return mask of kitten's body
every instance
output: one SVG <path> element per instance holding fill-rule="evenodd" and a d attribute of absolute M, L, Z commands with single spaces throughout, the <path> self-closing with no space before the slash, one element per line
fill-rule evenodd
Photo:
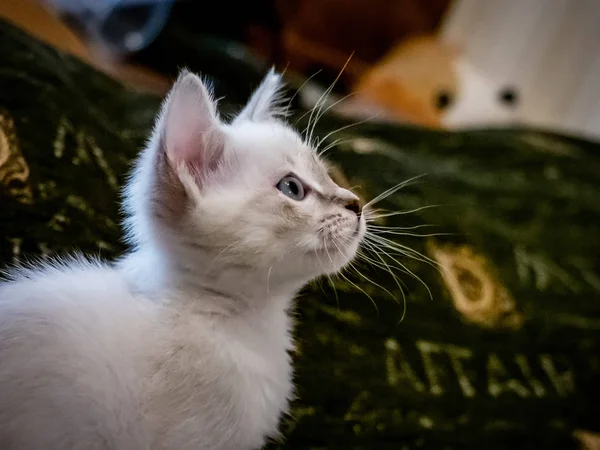
<path fill-rule="evenodd" d="M 292 348 L 290 309 L 293 296 L 311 277 L 338 270 L 353 257 L 364 230 L 364 219 L 356 215 L 356 197 L 332 183 L 321 163 L 295 133 L 268 116 L 278 80 L 270 75 L 233 125 L 220 124 L 201 82 L 189 73 L 180 78 L 158 122 L 154 138 L 140 159 L 128 189 L 129 229 L 135 250 L 113 266 L 79 260 L 14 273 L 10 283 L 0 284 L 0 447 L 4 450 L 67 449 L 164 450 L 245 450 L 258 448 L 277 433 L 277 423 L 286 409 L 293 390 L 289 352 Z M 292 172 L 310 187 L 310 193 L 296 202 L 273 187 L 279 178 Z"/>
<path fill-rule="evenodd" d="M 232 315 L 194 313 L 194 303 L 199 300 L 184 293 L 165 293 L 160 301 L 131 289 L 130 281 L 123 271 L 104 266 L 79 262 L 77 268 L 58 269 L 35 275 L 35 281 L 16 282 L 0 288 L 3 305 L 0 323 L 2 342 L 0 349 L 0 390 L 3 396 L 0 411 L 0 448 L 40 449 L 44 448 L 193 449 L 240 449 L 260 447 L 266 435 L 272 434 L 291 394 L 291 373 L 287 351 L 291 347 L 289 320 L 284 310 L 292 297 L 273 299 L 261 308 Z M 216 303 L 222 299 L 213 294 L 199 291 L 195 294 Z M 29 302 L 26 312 L 17 302 Z M 23 399 L 36 399 L 29 404 Z"/>

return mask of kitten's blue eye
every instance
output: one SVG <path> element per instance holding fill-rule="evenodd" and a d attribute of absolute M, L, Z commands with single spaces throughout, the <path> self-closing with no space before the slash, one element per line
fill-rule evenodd
<path fill-rule="evenodd" d="M 301 182 L 293 176 L 289 175 L 281 179 L 277 185 L 277 189 L 278 189 L 285 195 L 294 200 L 299 201 L 305 198 L 305 191 L 303 186 Z"/>

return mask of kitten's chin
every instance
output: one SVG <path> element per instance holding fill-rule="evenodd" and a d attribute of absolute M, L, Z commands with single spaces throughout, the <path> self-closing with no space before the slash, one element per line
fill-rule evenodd
<path fill-rule="evenodd" d="M 338 272 L 351 263 L 356 256 L 360 245 L 364 237 L 365 231 L 365 227 L 361 220 L 352 235 L 347 238 L 347 242 L 343 245 L 339 242 L 333 242 L 323 245 L 324 246 L 314 252 L 315 259 L 320 269 L 319 275 L 330 275 Z"/>
<path fill-rule="evenodd" d="M 347 252 L 343 255 L 339 254 L 335 256 L 332 254 L 330 259 L 328 252 L 324 252 L 319 258 L 318 262 L 319 272 L 316 276 L 327 275 L 331 275 L 339 272 L 345 267 L 353 260 L 356 255 L 356 250 L 353 252 Z"/>

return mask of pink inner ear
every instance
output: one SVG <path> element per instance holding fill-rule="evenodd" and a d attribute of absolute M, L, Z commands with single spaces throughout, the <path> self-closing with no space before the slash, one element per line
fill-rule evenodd
<path fill-rule="evenodd" d="M 178 80 L 167 103 L 165 120 L 163 124 L 164 142 L 168 157 L 175 169 L 183 165 L 187 166 L 199 175 L 215 168 L 222 153 L 223 145 L 222 132 L 220 128 L 220 122 L 216 114 L 214 105 L 209 93 L 197 76 L 189 73 Z"/>

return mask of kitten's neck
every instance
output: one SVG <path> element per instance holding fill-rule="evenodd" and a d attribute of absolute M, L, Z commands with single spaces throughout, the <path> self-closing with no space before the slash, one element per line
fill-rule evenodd
<path fill-rule="evenodd" d="M 275 267 L 257 268 L 242 264 L 231 264 L 220 262 L 217 255 L 201 249 L 188 250 L 188 255 L 176 258 L 155 249 L 143 248 L 128 254 L 120 263 L 120 267 L 134 291 L 142 293 L 159 301 L 168 298 L 191 312 L 230 316 L 237 315 L 267 307 L 280 306 L 284 309 L 288 308 L 294 296 L 305 282 L 298 280 L 282 280 Z"/>

